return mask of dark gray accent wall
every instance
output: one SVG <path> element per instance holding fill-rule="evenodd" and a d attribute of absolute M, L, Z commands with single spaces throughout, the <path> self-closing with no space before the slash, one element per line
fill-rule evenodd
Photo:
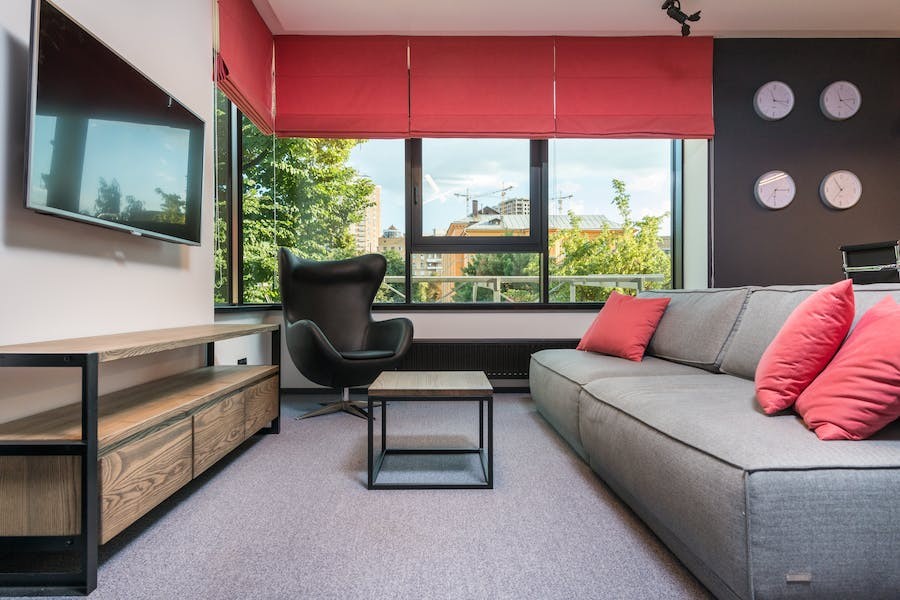
<path fill-rule="evenodd" d="M 711 157 L 711 284 L 717 286 L 827 283 L 842 278 L 839 245 L 900 239 L 900 39 L 729 39 L 714 41 L 714 113 L 716 130 Z M 845 211 L 828 210 L 819 197 L 819 185 L 825 174 L 838 169 L 848 169 L 859 175 L 864 190 L 859 204 Z M 754 200 L 753 185 L 759 175 L 774 168 L 786 170 L 797 184 L 797 193 L 791 206 L 777 212 L 764 209 Z M 863 96 L 860 111 L 847 121 L 829 121 L 819 109 L 819 93 L 834 80 L 848 80 L 856 84 Z M 757 87 L 770 80 L 782 80 L 794 89 L 795 109 L 781 121 L 765 122 L 756 115 L 752 100 Z"/>

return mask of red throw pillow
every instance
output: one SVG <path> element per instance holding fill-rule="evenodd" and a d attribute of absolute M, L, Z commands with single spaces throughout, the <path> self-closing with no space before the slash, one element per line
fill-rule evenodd
<path fill-rule="evenodd" d="M 810 428 L 823 440 L 858 440 L 866 438 L 900 417 L 900 316 L 900 306 L 890 297 L 886 297 L 863 315 L 856 327 L 826 369 L 797 399 L 795 407 Z"/>
<path fill-rule="evenodd" d="M 622 357 L 634 361 L 641 361 L 646 347 L 654 332 L 670 300 L 669 298 L 637 298 L 621 294 L 614 290 L 581 340 L 577 349 Z"/>
<path fill-rule="evenodd" d="M 771 414 L 786 409 L 793 405 L 798 397 L 825 368 L 837 351 L 850 330 L 855 313 L 854 295 L 851 280 L 847 279 L 817 291 L 796 307 L 765 351 L 758 364 L 755 375 L 756 397 L 766 414 Z"/>

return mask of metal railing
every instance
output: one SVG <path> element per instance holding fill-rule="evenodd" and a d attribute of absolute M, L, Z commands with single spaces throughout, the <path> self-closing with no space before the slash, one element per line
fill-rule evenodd
<path fill-rule="evenodd" d="M 479 292 L 483 290 L 488 292 L 491 300 L 480 300 L 482 302 L 532 303 L 540 301 L 540 276 L 417 276 L 410 278 L 413 288 L 421 284 L 432 285 L 433 297 L 426 303 L 470 303 L 479 302 Z M 565 298 L 570 302 L 578 302 L 578 289 L 617 288 L 639 292 L 647 288 L 648 284 L 666 282 L 669 276 L 663 274 L 603 274 L 601 275 L 551 275 L 549 279 L 550 297 L 562 301 L 559 297 Z M 386 276 L 382 285 L 382 297 L 377 300 L 383 302 L 400 302 L 404 300 L 405 276 Z M 533 299 L 523 299 L 512 292 L 529 293 L 531 286 Z M 453 299 L 454 294 L 466 292 L 466 296 L 471 296 L 470 300 Z M 462 288 L 463 284 L 471 284 L 471 291 Z"/>

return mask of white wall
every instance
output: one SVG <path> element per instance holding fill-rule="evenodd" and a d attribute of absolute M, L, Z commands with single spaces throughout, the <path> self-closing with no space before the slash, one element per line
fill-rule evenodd
<path fill-rule="evenodd" d="M 3 0 L 0 4 L 0 163 L 0 189 L 5 190 L 0 205 L 0 344 L 6 344 L 213 322 L 213 257 L 212 253 L 213 213 L 213 90 L 211 80 L 212 2 L 204 0 L 56 0 L 57 5 L 206 121 L 202 246 L 192 247 L 135 237 L 125 233 L 37 214 L 23 208 L 24 146 L 31 0 Z M 72 391 L 65 378 L 2 368 L 0 372 L 0 420 L 7 419 L 50 399 L 50 394 L 41 392 L 36 380 L 59 393 L 54 403 Z M 151 360 L 112 363 L 101 372 L 103 391 L 136 383 L 130 369 L 137 369 L 137 378 L 147 378 L 192 366 L 200 358 L 197 351 L 183 351 Z"/>

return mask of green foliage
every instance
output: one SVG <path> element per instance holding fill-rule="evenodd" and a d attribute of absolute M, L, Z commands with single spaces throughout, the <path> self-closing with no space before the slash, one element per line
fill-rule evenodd
<path fill-rule="evenodd" d="M 648 288 L 664 288 L 670 285 L 668 278 L 671 268 L 670 257 L 660 248 L 659 225 L 668 213 L 657 215 L 649 215 L 637 220 L 632 217 L 630 205 L 630 196 L 626 191 L 624 181 L 612 179 L 614 194 L 612 201 L 621 219 L 622 229 L 617 231 L 606 225 L 596 237 L 591 238 L 579 228 L 579 217 L 569 212 L 573 227 L 559 231 L 550 238 L 550 245 L 560 244 L 560 256 L 550 266 L 550 275 L 629 274 L 663 274 L 668 277 L 666 281 L 647 284 Z M 635 293 L 632 289 L 578 286 L 576 293 L 576 301 L 601 301 L 606 299 L 613 289 L 626 293 Z M 565 285 L 551 291 L 551 301 L 569 301 L 569 287 Z"/>
<path fill-rule="evenodd" d="M 155 216 L 156 220 L 160 222 L 182 224 L 185 222 L 185 212 L 186 202 L 180 195 L 173 193 L 167 193 L 157 186 L 154 191 L 161 196 L 163 200 L 161 212 Z"/>
<path fill-rule="evenodd" d="M 244 265 L 244 301 L 250 303 L 269 303 L 279 301 L 277 285 L 277 249 L 282 246 L 290 248 L 299 255 L 314 260 L 325 260 L 346 258 L 357 254 L 347 225 L 363 220 L 375 184 L 346 164 L 351 152 L 362 140 L 340 140 L 296 138 L 277 138 L 263 135 L 246 119 L 242 126 L 243 143 Z"/>
<path fill-rule="evenodd" d="M 121 190 L 119 182 L 114 178 L 109 182 L 100 176 L 98 186 L 98 194 L 95 203 L 95 216 L 105 215 L 108 218 L 113 217 L 117 217 L 120 211 L 121 201 Z"/>
<path fill-rule="evenodd" d="M 384 284 L 379 290 L 376 295 L 375 302 L 385 303 L 400 302 L 404 301 L 403 294 L 404 282 L 396 283 Z M 395 250 L 386 250 L 383 254 L 387 261 L 387 265 L 386 276 L 401 276 L 405 275 L 405 257 Z M 389 284 L 392 289 L 388 289 Z"/>
<path fill-rule="evenodd" d="M 476 296 L 473 300 L 473 283 L 466 282 L 456 283 L 453 298 L 454 302 L 536 302 L 540 300 L 540 286 L 538 282 L 540 274 L 540 263 L 538 255 L 529 253 L 485 253 L 474 255 L 463 269 L 463 274 L 471 276 L 535 276 L 536 282 L 503 282 L 499 289 L 488 287 L 497 284 L 493 282 L 483 282 L 475 291 Z"/>

